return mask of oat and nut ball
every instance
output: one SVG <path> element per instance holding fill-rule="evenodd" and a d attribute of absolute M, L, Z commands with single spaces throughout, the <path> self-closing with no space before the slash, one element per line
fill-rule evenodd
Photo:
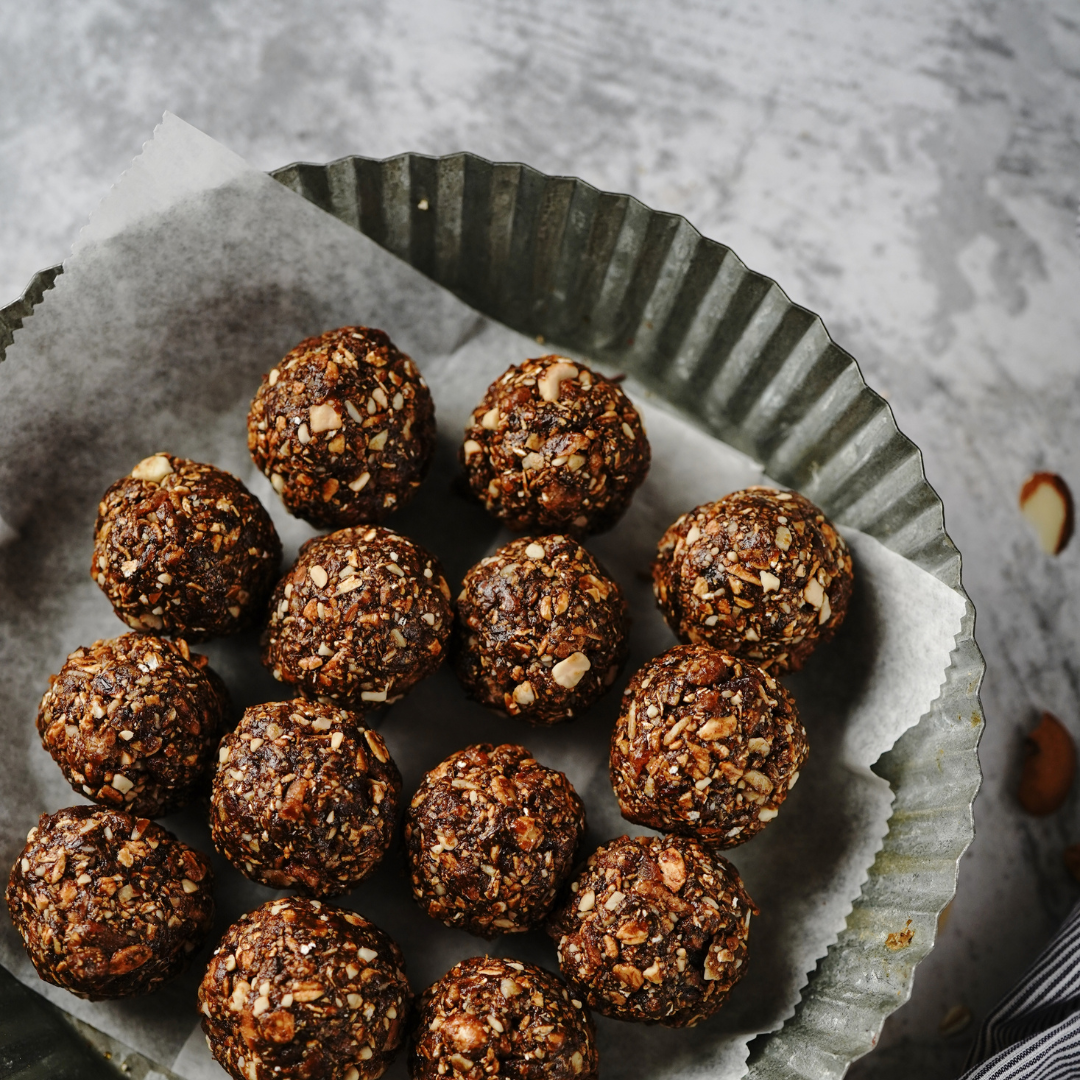
<path fill-rule="evenodd" d="M 582 714 L 611 687 L 627 657 L 629 614 L 621 589 L 586 549 L 568 536 L 557 535 L 513 540 L 467 571 L 459 598 L 453 646 L 453 667 L 470 696 L 484 704 L 537 725 L 552 724 Z"/>
<path fill-rule="evenodd" d="M 581 536 L 610 529 L 620 518 L 649 470 L 650 448 L 639 414 L 618 384 L 578 363 L 553 354 L 512 366 L 490 386 L 473 413 L 460 454 L 470 488 L 490 512 L 515 531 L 568 531 Z"/>
<path fill-rule="evenodd" d="M 291 513 L 317 526 L 333 528 L 380 521 L 412 498 L 428 471 L 435 445 L 434 405 L 428 388 L 411 358 L 400 352 L 382 330 L 350 325 L 304 340 L 263 378 L 248 415 L 248 446 L 256 464 L 267 476 Z"/>
<path fill-rule="evenodd" d="M 418 1016 L 410 1039 L 408 1065 L 412 1080 L 476 1080 L 496 1076 L 514 1080 L 591 1080 L 599 1075 L 594 1023 L 580 1000 L 574 999 L 561 979 L 534 965 L 507 958 L 476 957 L 461 962 L 423 993 L 418 1002 Z"/>
<path fill-rule="evenodd" d="M 572 886 L 569 898 L 550 920 L 549 931 L 556 940 L 561 972 L 591 1007 L 612 1018 L 679 1027 L 692 1026 L 716 1012 L 745 971 L 749 918 L 756 910 L 735 869 L 725 858 L 687 837 L 622 837 L 596 850 Z"/>
<path fill-rule="evenodd" d="M 212 875 L 208 859 L 148 819 L 116 810 L 83 805 L 40 816 L 12 870 L 6 894 L 9 914 L 41 979 L 92 1001 L 148 993 L 186 969 L 192 953 L 201 945 L 213 921 Z"/>
<path fill-rule="evenodd" d="M 775 817 L 808 756 L 807 738 L 791 696 L 766 672 L 707 645 L 678 645 L 640 668 L 624 692 L 622 712 L 612 733 L 609 774 L 624 818 L 660 831 L 691 836 L 706 844 L 727 848 L 746 841 Z"/>
<path fill-rule="evenodd" d="M 575 852 L 585 830 L 584 806 L 564 774 L 541 765 L 523 746 L 479 744 L 454 754 L 425 775 L 406 813 L 404 831 L 414 898 L 430 917 L 489 939 L 499 934 L 523 932 L 543 920 L 572 869 Z"/>
<path fill-rule="evenodd" d="M 440 665 L 453 622 L 450 592 L 438 560 L 410 539 L 378 526 L 342 529 L 304 543 L 295 566 L 279 581 L 272 598 L 268 625 L 263 637 L 263 662 L 277 680 L 294 684 L 305 697 L 337 703 L 361 711 L 398 698 Z"/>
<path fill-rule="evenodd" d="M 108 597 L 119 617 L 137 631 L 157 630 L 192 641 L 236 633 L 253 626 L 262 614 L 280 565 L 281 546 L 271 520 L 261 504 L 237 478 L 213 466 L 161 453 L 145 459 L 107 490 L 98 509 L 91 575 Z"/>
<path fill-rule="evenodd" d="M 209 963 L 197 996 L 207 1043 L 215 1059 L 235 1080 L 372 1080 L 384 1072 L 400 1046 L 412 1000 L 399 947 L 388 935 L 358 914 L 312 899 L 291 897 L 270 901 L 240 918 L 227 931 Z"/>
<path fill-rule="evenodd" d="M 379 864 L 391 842 L 402 780 L 380 734 L 367 728 L 359 716 L 334 705 L 298 700 L 249 706 L 236 729 L 221 740 L 213 786 L 210 823 L 214 845 L 243 875 L 276 889 L 296 888 L 319 898 L 349 892 Z"/>
<path fill-rule="evenodd" d="M 70 654 L 40 703 L 36 723 L 44 748 L 50 753 L 75 791 L 97 802 L 150 818 L 165 815 L 185 806 L 206 776 L 229 709 L 227 692 L 202 655 L 190 651 L 185 640 L 170 641 L 149 635 L 130 633 L 111 640 L 99 640 Z"/>
<path fill-rule="evenodd" d="M 819 508 L 797 492 L 757 486 L 730 494 L 681 516 L 662 536 L 653 568 L 654 591 L 666 621 L 683 643 L 705 642 L 777 674 L 800 669 L 816 646 L 830 639 L 843 620 L 853 586 L 852 560 L 846 543 Z"/>

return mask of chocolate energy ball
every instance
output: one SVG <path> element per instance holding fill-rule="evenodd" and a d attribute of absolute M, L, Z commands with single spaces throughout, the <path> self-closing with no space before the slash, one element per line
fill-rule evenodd
<path fill-rule="evenodd" d="M 806 734 L 789 693 L 766 672 L 706 645 L 678 645 L 639 669 L 624 692 L 623 709 L 611 737 L 610 776 L 624 818 L 661 831 L 688 835 L 713 846 L 730 847 L 748 840 L 778 814 L 778 808 L 796 782 L 808 752 Z"/>
<path fill-rule="evenodd" d="M 214 846 L 248 877 L 276 889 L 298 888 L 320 898 L 350 891 L 379 864 L 391 842 L 401 784 L 400 774 L 379 734 L 367 728 L 357 716 L 336 706 L 298 700 L 249 706 L 237 728 L 221 740 L 214 780 L 210 823 Z"/>
<path fill-rule="evenodd" d="M 414 898 L 431 917 L 486 938 L 525 931 L 540 922 L 554 904 L 557 893 L 572 869 L 575 851 L 585 831 L 585 808 L 565 775 L 539 764 L 523 746 L 479 744 L 452 755 L 425 776 L 406 813 L 404 831 Z"/>
<path fill-rule="evenodd" d="M 666 621 L 683 643 L 705 642 L 777 674 L 798 670 L 817 645 L 830 639 L 843 620 L 853 586 L 852 561 L 846 543 L 819 508 L 797 492 L 758 487 L 738 491 L 683 515 L 662 536 L 653 568 L 654 591 Z"/>
<path fill-rule="evenodd" d="M 148 993 L 187 968 L 191 955 L 208 934 L 213 920 L 212 875 L 208 860 L 153 822 L 121 811 L 83 805 L 40 816 L 12 870 L 6 894 L 9 914 L 41 979 L 92 1001 Z"/>
<path fill-rule="evenodd" d="M 737 871 L 726 859 L 687 837 L 622 837 L 596 850 L 571 888 L 570 898 L 551 919 L 549 931 L 556 940 L 561 972 L 593 1008 L 612 1018 L 679 1027 L 692 1026 L 716 1012 L 745 971 L 749 918 L 757 909 L 744 890 Z"/>
<path fill-rule="evenodd" d="M 361 711 L 398 698 L 437 668 L 442 661 L 453 618 L 450 593 L 438 560 L 412 541 L 389 530 L 374 526 L 344 529 L 306 542 L 294 567 L 279 581 L 272 598 L 268 625 L 263 637 L 263 662 L 277 680 L 295 684 L 304 697 L 336 702 Z"/>
<path fill-rule="evenodd" d="M 91 574 L 111 602 L 118 616 L 136 630 L 157 630 L 192 641 L 236 633 L 252 626 L 261 615 L 281 561 L 281 546 L 271 520 L 262 505 L 237 478 L 213 466 L 161 453 L 145 459 L 107 490 L 98 509 Z"/>
<path fill-rule="evenodd" d="M 568 531 L 581 536 L 610 529 L 621 517 L 648 472 L 651 451 L 638 413 L 619 385 L 577 362 L 553 354 L 512 366 L 490 386 L 480 404 L 474 409 L 460 454 L 470 488 L 492 514 L 517 531 Z"/>
<path fill-rule="evenodd" d="M 583 546 L 565 535 L 513 540 L 467 572 L 459 598 L 453 653 L 455 671 L 471 697 L 488 706 L 538 725 L 553 724 L 584 712 L 612 685 L 626 659 L 629 614 L 621 589 Z"/>
<path fill-rule="evenodd" d="M 412 1080 L 476 1080 L 497 1075 L 512 1080 L 561 1080 L 565 1078 L 595 1078 L 599 1073 L 594 1023 L 580 1000 L 572 999 L 563 981 L 534 965 L 505 958 L 475 957 L 459 963 L 423 993 L 418 1003 L 418 1015 L 409 1046 L 409 1069 Z"/>
<path fill-rule="evenodd" d="M 207 772 L 230 705 L 222 681 L 208 668 L 206 657 L 191 652 L 183 639 L 174 642 L 148 635 L 129 633 L 112 640 L 99 640 L 70 654 L 40 703 L 36 723 L 41 739 L 75 791 L 97 802 L 151 818 L 170 813 L 188 803 Z"/>
<path fill-rule="evenodd" d="M 303 341 L 263 378 L 248 415 L 248 445 L 256 465 L 265 473 L 291 513 L 317 526 L 337 527 L 378 522 L 411 499 L 428 471 L 435 445 L 434 405 L 427 386 L 412 360 L 398 350 L 382 330 L 350 325 Z"/>
<path fill-rule="evenodd" d="M 358 914 L 310 899 L 290 897 L 265 903 L 233 924 L 212 956 L 198 994 L 207 1043 L 215 1059 L 235 1080 L 373 1080 L 385 1071 L 400 1045 L 412 1000 L 399 947 L 388 935 Z"/>

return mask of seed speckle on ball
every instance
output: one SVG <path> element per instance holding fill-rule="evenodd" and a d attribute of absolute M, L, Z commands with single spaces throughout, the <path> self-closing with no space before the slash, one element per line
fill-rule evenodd
<path fill-rule="evenodd" d="M 426 774 L 406 813 L 404 832 L 414 897 L 430 917 L 486 938 L 524 931 L 539 923 L 554 904 L 557 893 L 572 869 L 574 855 L 585 829 L 584 806 L 564 774 L 539 764 L 523 746 L 479 744 L 456 753 Z"/>
<path fill-rule="evenodd" d="M 418 1014 L 409 1045 L 409 1069 L 412 1080 L 470 1080 L 497 1075 L 508 1080 L 574 1080 L 593 1080 L 599 1073 L 594 1024 L 582 1002 L 573 998 L 561 980 L 537 966 L 508 958 L 476 957 L 460 962 L 424 992 L 418 1003 Z"/>
<path fill-rule="evenodd" d="M 843 621 L 853 586 L 852 560 L 846 543 L 821 510 L 797 492 L 757 486 L 738 491 L 682 515 L 662 536 L 653 568 L 654 590 L 665 619 L 683 643 L 705 642 L 777 674 L 800 669 L 816 646 L 829 640 Z"/>
<path fill-rule="evenodd" d="M 198 995 L 203 1028 L 213 1057 L 235 1080 L 373 1080 L 383 1074 L 401 1045 L 412 999 L 400 949 L 390 937 L 362 916 L 313 899 L 291 897 L 270 901 L 242 917 L 229 928 L 207 967 Z"/>
<path fill-rule="evenodd" d="M 211 804 L 211 832 L 215 848 L 246 876 L 276 889 L 298 888 L 320 898 L 350 891 L 378 865 L 391 843 L 402 779 L 380 735 L 363 724 L 360 717 L 336 706 L 299 700 L 249 706 L 236 730 L 224 736 L 220 745 Z"/>
<path fill-rule="evenodd" d="M 42 815 L 13 867 L 7 889 L 9 914 L 40 977 L 81 997 L 98 1000 L 148 993 L 181 973 L 209 931 L 213 920 L 212 875 L 208 860 L 150 820 L 121 811 L 91 806 L 78 806 Z"/>
<path fill-rule="evenodd" d="M 100 640 L 71 653 L 40 702 L 36 723 L 43 743 L 74 790 L 98 803 L 148 817 L 159 817 L 181 808 L 192 798 L 207 773 L 228 709 L 228 695 L 222 682 L 207 665 L 207 658 L 190 651 L 185 640 L 169 641 L 149 635 L 130 633 L 111 640 Z"/>
<path fill-rule="evenodd" d="M 263 662 L 277 680 L 294 684 L 306 698 L 335 702 L 361 712 L 401 696 L 440 665 L 454 620 L 449 591 L 439 561 L 410 539 L 378 526 L 360 526 L 313 538 L 304 544 L 296 563 L 278 584 L 271 599 L 269 622 L 263 636 Z"/>
<path fill-rule="evenodd" d="M 271 520 L 261 504 L 237 478 L 213 466 L 161 453 L 144 460 L 107 490 L 98 509 L 91 575 L 112 603 L 117 615 L 136 631 L 160 631 L 192 641 L 237 633 L 252 626 L 262 613 L 281 561 L 281 546 Z"/>
<path fill-rule="evenodd" d="M 453 650 L 454 667 L 468 694 L 485 705 L 537 725 L 552 724 L 578 715 L 595 703 L 612 685 L 626 659 L 629 614 L 621 589 L 583 546 L 566 535 L 514 539 L 468 571 L 459 598 Z"/>
<path fill-rule="evenodd" d="M 579 363 L 557 355 L 547 355 L 510 368 L 490 386 L 466 428 L 460 457 L 470 488 L 490 512 L 515 531 L 565 531 L 581 536 L 610 529 L 620 518 L 649 470 L 650 449 L 639 414 L 619 385 Z"/>
<path fill-rule="evenodd" d="M 291 513 L 315 525 L 335 528 L 379 521 L 411 499 L 428 471 L 435 444 L 434 404 L 427 386 L 411 358 L 400 352 L 382 330 L 349 325 L 303 341 L 263 378 L 248 415 L 248 445 L 256 465 L 265 473 Z"/>
<path fill-rule="evenodd" d="M 550 920 L 549 931 L 556 940 L 561 973 L 592 1007 L 612 1018 L 681 1027 L 691 1026 L 716 1013 L 745 971 L 750 916 L 757 910 L 745 891 L 736 869 L 723 857 L 687 837 L 621 837 L 597 849 L 572 885 L 569 898 Z"/>
<path fill-rule="evenodd" d="M 624 693 L 622 711 L 611 736 L 610 775 L 623 817 L 640 825 L 690 836 L 710 845 L 728 847 L 745 842 L 775 818 L 807 757 L 807 739 L 792 698 L 774 678 L 752 665 L 705 645 L 678 645 L 639 669 Z"/>

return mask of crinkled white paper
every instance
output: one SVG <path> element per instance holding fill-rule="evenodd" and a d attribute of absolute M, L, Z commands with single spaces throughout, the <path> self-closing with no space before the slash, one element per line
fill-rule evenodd
<path fill-rule="evenodd" d="M 416 360 L 432 386 L 440 431 L 436 464 L 416 500 L 388 523 L 438 553 L 452 581 L 508 537 L 481 509 L 455 494 L 456 452 L 467 415 L 490 381 L 511 364 L 543 351 L 533 341 L 487 321 L 369 240 L 298 197 L 175 117 L 167 116 L 152 141 L 91 218 L 56 286 L 19 334 L 0 370 L 0 573 L 0 715 L 6 746 L 0 758 L 0 862 L 11 865 L 38 815 L 78 801 L 39 742 L 33 724 L 38 699 L 70 650 L 125 630 L 88 574 L 95 507 L 107 485 L 158 449 L 216 464 L 239 475 L 272 511 L 290 560 L 311 529 L 288 517 L 246 450 L 245 415 L 259 376 L 303 337 L 351 322 L 381 327 Z M 790 1017 L 808 973 L 838 935 L 887 829 L 891 791 L 868 767 L 928 710 L 942 682 L 965 605 L 949 588 L 867 536 L 848 530 L 858 581 L 852 608 L 837 639 L 815 655 L 805 672 L 788 679 L 809 732 L 810 756 L 799 784 L 769 829 L 730 854 L 762 912 L 752 925 L 749 973 L 717 1017 L 688 1032 L 597 1020 L 604 1077 L 737 1077 L 744 1074 L 748 1040 Z M 762 478 L 758 465 L 691 426 L 629 383 L 653 442 L 653 470 L 621 525 L 589 544 L 626 590 L 633 614 L 631 662 L 615 690 L 587 716 L 541 731 L 469 703 L 445 667 L 378 720 L 411 793 L 426 769 L 471 741 L 516 741 L 568 775 L 587 805 L 589 829 L 584 852 L 626 830 L 607 778 L 607 746 L 621 688 L 634 668 L 675 643 L 654 606 L 647 571 L 659 535 L 680 512 Z M 195 990 L 212 941 L 184 977 L 147 999 L 91 1004 L 39 982 L 6 918 L 0 946 L 2 964 L 59 1005 L 189 1079 L 221 1077 L 196 1025 Z M 404 950 L 413 987 L 418 992 L 458 960 L 487 950 L 555 967 L 554 946 L 539 932 L 485 943 L 427 919 L 411 901 L 396 847 L 380 871 L 345 901 L 394 935 Z M 259 665 L 255 635 L 205 646 L 240 706 L 276 698 L 282 692 Z M 247 881 L 215 855 L 219 917 L 214 940 L 237 915 L 276 894 Z M 164 822 L 187 841 L 210 851 L 203 809 L 194 807 Z M 406 1076 L 400 1057 L 388 1075 Z"/>

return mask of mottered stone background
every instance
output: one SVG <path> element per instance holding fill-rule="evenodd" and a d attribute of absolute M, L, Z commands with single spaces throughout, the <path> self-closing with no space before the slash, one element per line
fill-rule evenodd
<path fill-rule="evenodd" d="M 297 159 L 463 150 L 581 177 L 602 188 L 633 193 L 654 208 L 682 213 L 822 317 L 834 337 L 860 361 L 868 382 L 890 400 L 901 429 L 923 449 L 928 477 L 945 500 L 947 528 L 965 556 L 964 580 L 978 611 L 977 636 L 988 660 L 982 757 L 986 780 L 976 806 L 977 840 L 961 863 L 959 890 L 932 954 L 918 969 L 913 998 L 888 1021 L 877 1049 L 850 1071 L 861 1079 L 956 1076 L 974 1028 L 943 1038 L 938 1023 L 955 1004 L 967 1005 L 978 1021 L 1027 964 L 1080 893 L 1060 862 L 1063 846 L 1080 839 L 1079 794 L 1048 820 L 1027 818 L 1014 801 L 1024 733 L 1048 707 L 1080 738 L 1080 541 L 1055 559 L 1042 554 L 1015 507 L 1020 483 L 1034 469 L 1058 470 L 1080 493 L 1080 256 L 1075 229 L 1080 183 L 1080 9 L 1065 0 L 777 0 L 737 3 L 664 0 L 414 0 L 410 2 L 251 0 L 0 0 L 0 299 L 14 299 L 34 270 L 62 261 L 79 228 L 168 108 L 267 170 Z"/>

